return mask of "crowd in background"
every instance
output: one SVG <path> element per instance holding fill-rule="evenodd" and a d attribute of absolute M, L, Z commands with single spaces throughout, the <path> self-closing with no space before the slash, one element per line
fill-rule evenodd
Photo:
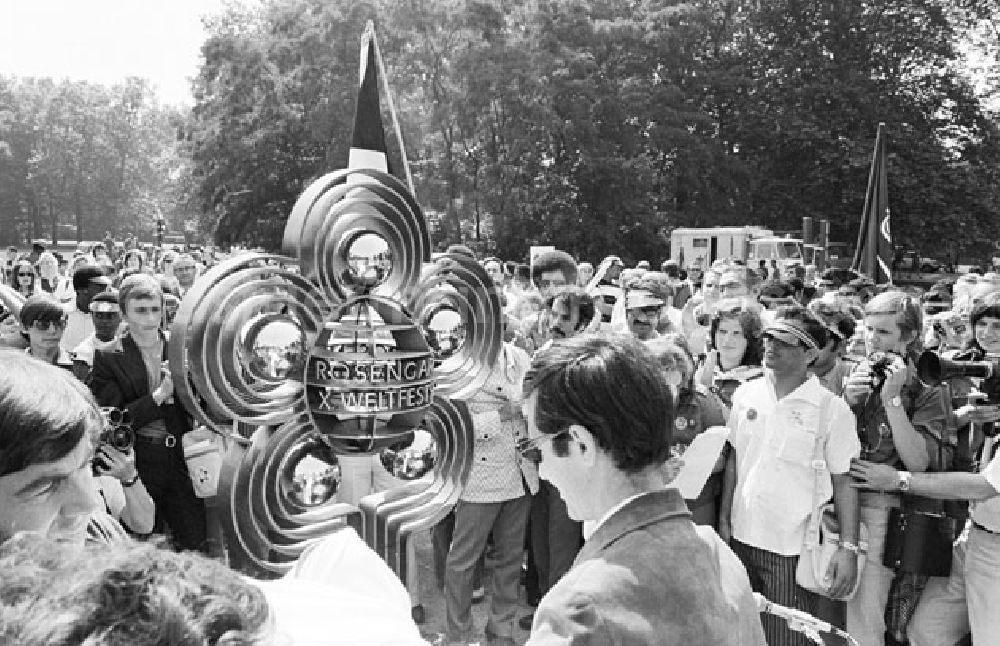
<path fill-rule="evenodd" d="M 665 260 L 656 271 L 647 260 L 628 268 L 617 255 L 594 264 L 551 250 L 523 264 L 492 257 L 477 259 L 496 286 L 504 311 L 505 344 L 488 380 L 469 402 L 475 429 L 475 455 L 469 481 L 454 511 L 432 531 L 434 572 L 446 603 L 446 644 L 476 642 L 470 606 L 489 595 L 489 643 L 514 643 L 514 624 L 530 630 L 532 615 L 517 617 L 521 584 L 532 607 L 568 572 L 589 529 L 570 517 L 564 500 L 521 447 L 528 438 L 520 387 L 534 354 L 554 341 L 584 334 L 633 336 L 643 342 L 664 370 L 674 404 L 669 453 L 661 467 L 668 481 L 683 468 L 686 448 L 708 428 L 729 426 L 730 440 L 700 493 L 686 501 L 696 523 L 714 528 L 742 559 L 755 589 L 774 601 L 808 611 L 853 634 L 861 644 L 946 644 L 996 628 L 988 609 L 1000 566 L 970 561 L 985 551 L 975 541 L 1000 541 L 1000 512 L 991 500 L 973 506 L 946 503 L 933 490 L 919 496 L 908 490 L 911 475 L 926 472 L 977 472 L 993 462 L 993 424 L 1000 416 L 995 378 L 961 376 L 924 384 L 917 368 L 925 349 L 958 361 L 983 361 L 1000 355 L 1000 274 L 969 274 L 922 289 L 879 285 L 850 271 L 719 261 L 702 270 Z M 166 532 L 179 548 L 208 550 L 204 504 L 192 491 L 180 447 L 192 421 L 175 398 L 166 359 L 167 330 L 183 298 L 219 256 L 211 251 L 124 247 L 109 240 L 60 256 L 36 244 L 28 254 L 9 248 L 0 293 L 4 331 L 0 342 L 73 372 L 106 408 L 127 412 L 136 433 L 136 446 L 123 451 L 102 447 L 101 475 L 108 512 L 133 533 Z M 794 576 L 814 496 L 830 500 L 843 531 L 829 596 L 802 590 Z M 903 512 L 951 520 L 946 573 L 894 566 L 882 555 L 899 536 L 891 526 Z M 345 458 L 341 501 L 355 503 L 365 494 L 394 486 L 376 458 Z M 814 446 L 786 435 L 796 425 L 824 439 L 823 477 L 813 478 Z M 763 619 L 769 644 L 804 643 L 781 623 Z M 408 579 L 416 622 L 426 619 L 412 574 Z M 476 258 L 470 249 L 457 244 L 447 251 Z M 985 580 L 965 572 L 989 570 Z"/>

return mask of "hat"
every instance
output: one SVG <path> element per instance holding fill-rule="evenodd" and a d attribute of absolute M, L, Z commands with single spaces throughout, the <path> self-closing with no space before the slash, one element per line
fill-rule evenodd
<path fill-rule="evenodd" d="M 648 290 L 644 289 L 629 289 L 626 295 L 626 310 L 657 306 L 661 307 L 665 305 L 665 301 Z"/>
<path fill-rule="evenodd" d="M 116 289 L 111 289 L 94 296 L 90 304 L 90 312 L 119 312 L 119 293 Z"/>
<path fill-rule="evenodd" d="M 110 286 L 112 282 L 106 275 L 102 268 L 94 265 L 84 265 L 77 268 L 73 274 L 73 285 L 75 290 L 84 290 L 92 283 L 106 286 Z"/>
<path fill-rule="evenodd" d="M 809 349 L 818 350 L 818 345 L 816 341 L 799 321 L 792 319 L 778 319 L 763 330 L 762 337 L 768 337 L 769 336 L 791 345 L 796 345 L 800 344 L 804 345 Z"/>

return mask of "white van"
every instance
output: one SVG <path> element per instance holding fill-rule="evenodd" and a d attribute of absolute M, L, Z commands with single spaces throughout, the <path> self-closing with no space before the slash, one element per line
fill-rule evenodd
<path fill-rule="evenodd" d="M 730 258 L 746 261 L 752 242 L 759 238 L 773 237 L 773 232 L 758 226 L 736 227 L 684 228 L 674 229 L 671 233 L 671 258 L 677 261 L 680 267 L 687 269 L 694 268 L 706 269 L 716 260 Z"/>

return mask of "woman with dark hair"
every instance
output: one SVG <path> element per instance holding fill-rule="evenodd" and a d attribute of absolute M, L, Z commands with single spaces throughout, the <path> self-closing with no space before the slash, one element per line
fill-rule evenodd
<path fill-rule="evenodd" d="M 674 416 L 670 447 L 671 457 L 666 464 L 668 477 L 671 481 L 676 475 L 686 450 L 696 436 L 713 426 L 725 426 L 727 421 L 726 406 L 716 394 L 694 380 L 694 362 L 683 336 L 675 333 L 648 342 L 648 347 L 663 369 L 674 399 Z M 718 498 L 722 491 L 722 476 L 725 463 L 724 452 L 697 499 L 686 501 L 696 524 L 716 527 L 718 523 Z"/>
<path fill-rule="evenodd" d="M 950 403 L 945 388 L 925 386 L 917 377 L 916 359 L 922 349 L 923 311 L 920 300 L 901 291 L 889 291 L 873 297 L 865 306 L 864 333 L 868 356 L 855 367 L 844 388 L 844 398 L 857 415 L 862 451 L 860 464 L 887 464 L 908 473 L 942 469 L 950 460 L 953 449 L 953 423 Z M 916 497 L 901 499 L 900 495 L 874 490 L 860 489 L 861 517 L 869 532 L 869 553 L 877 558 L 867 559 L 856 595 L 847 602 L 847 631 L 863 644 L 883 645 L 887 627 L 885 617 L 895 572 L 881 563 L 892 509 L 902 507 L 919 511 L 940 512 L 940 503 Z"/>
<path fill-rule="evenodd" d="M 717 304 L 709 322 L 706 356 L 699 366 L 696 375 L 696 381 L 719 395 L 727 407 L 731 406 L 733 392 L 744 382 L 762 376 L 761 362 L 763 353 L 762 324 L 759 305 L 749 300 L 725 299 Z"/>
<path fill-rule="evenodd" d="M 11 274 L 11 285 L 18 294 L 25 298 L 29 298 L 40 290 L 38 275 L 34 267 L 30 261 L 26 259 L 22 259 L 15 262 Z"/>

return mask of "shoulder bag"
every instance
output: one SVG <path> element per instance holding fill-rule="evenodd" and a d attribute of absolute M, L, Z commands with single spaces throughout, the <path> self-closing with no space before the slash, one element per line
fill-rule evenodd
<path fill-rule="evenodd" d="M 818 419 L 822 427 L 817 430 L 812 463 L 815 475 L 814 482 L 812 511 L 807 525 L 804 542 L 796 569 L 796 581 L 799 586 L 829 598 L 829 584 L 825 579 L 830 562 L 838 550 L 840 541 L 839 522 L 834 505 L 821 497 L 822 483 L 831 477 L 825 459 L 825 448 L 829 437 L 828 408 L 834 394 L 826 393 L 820 408 Z M 842 600 L 849 600 L 854 596 L 859 586 L 868 548 L 868 534 L 866 526 L 860 523 L 856 575 L 849 592 Z"/>

